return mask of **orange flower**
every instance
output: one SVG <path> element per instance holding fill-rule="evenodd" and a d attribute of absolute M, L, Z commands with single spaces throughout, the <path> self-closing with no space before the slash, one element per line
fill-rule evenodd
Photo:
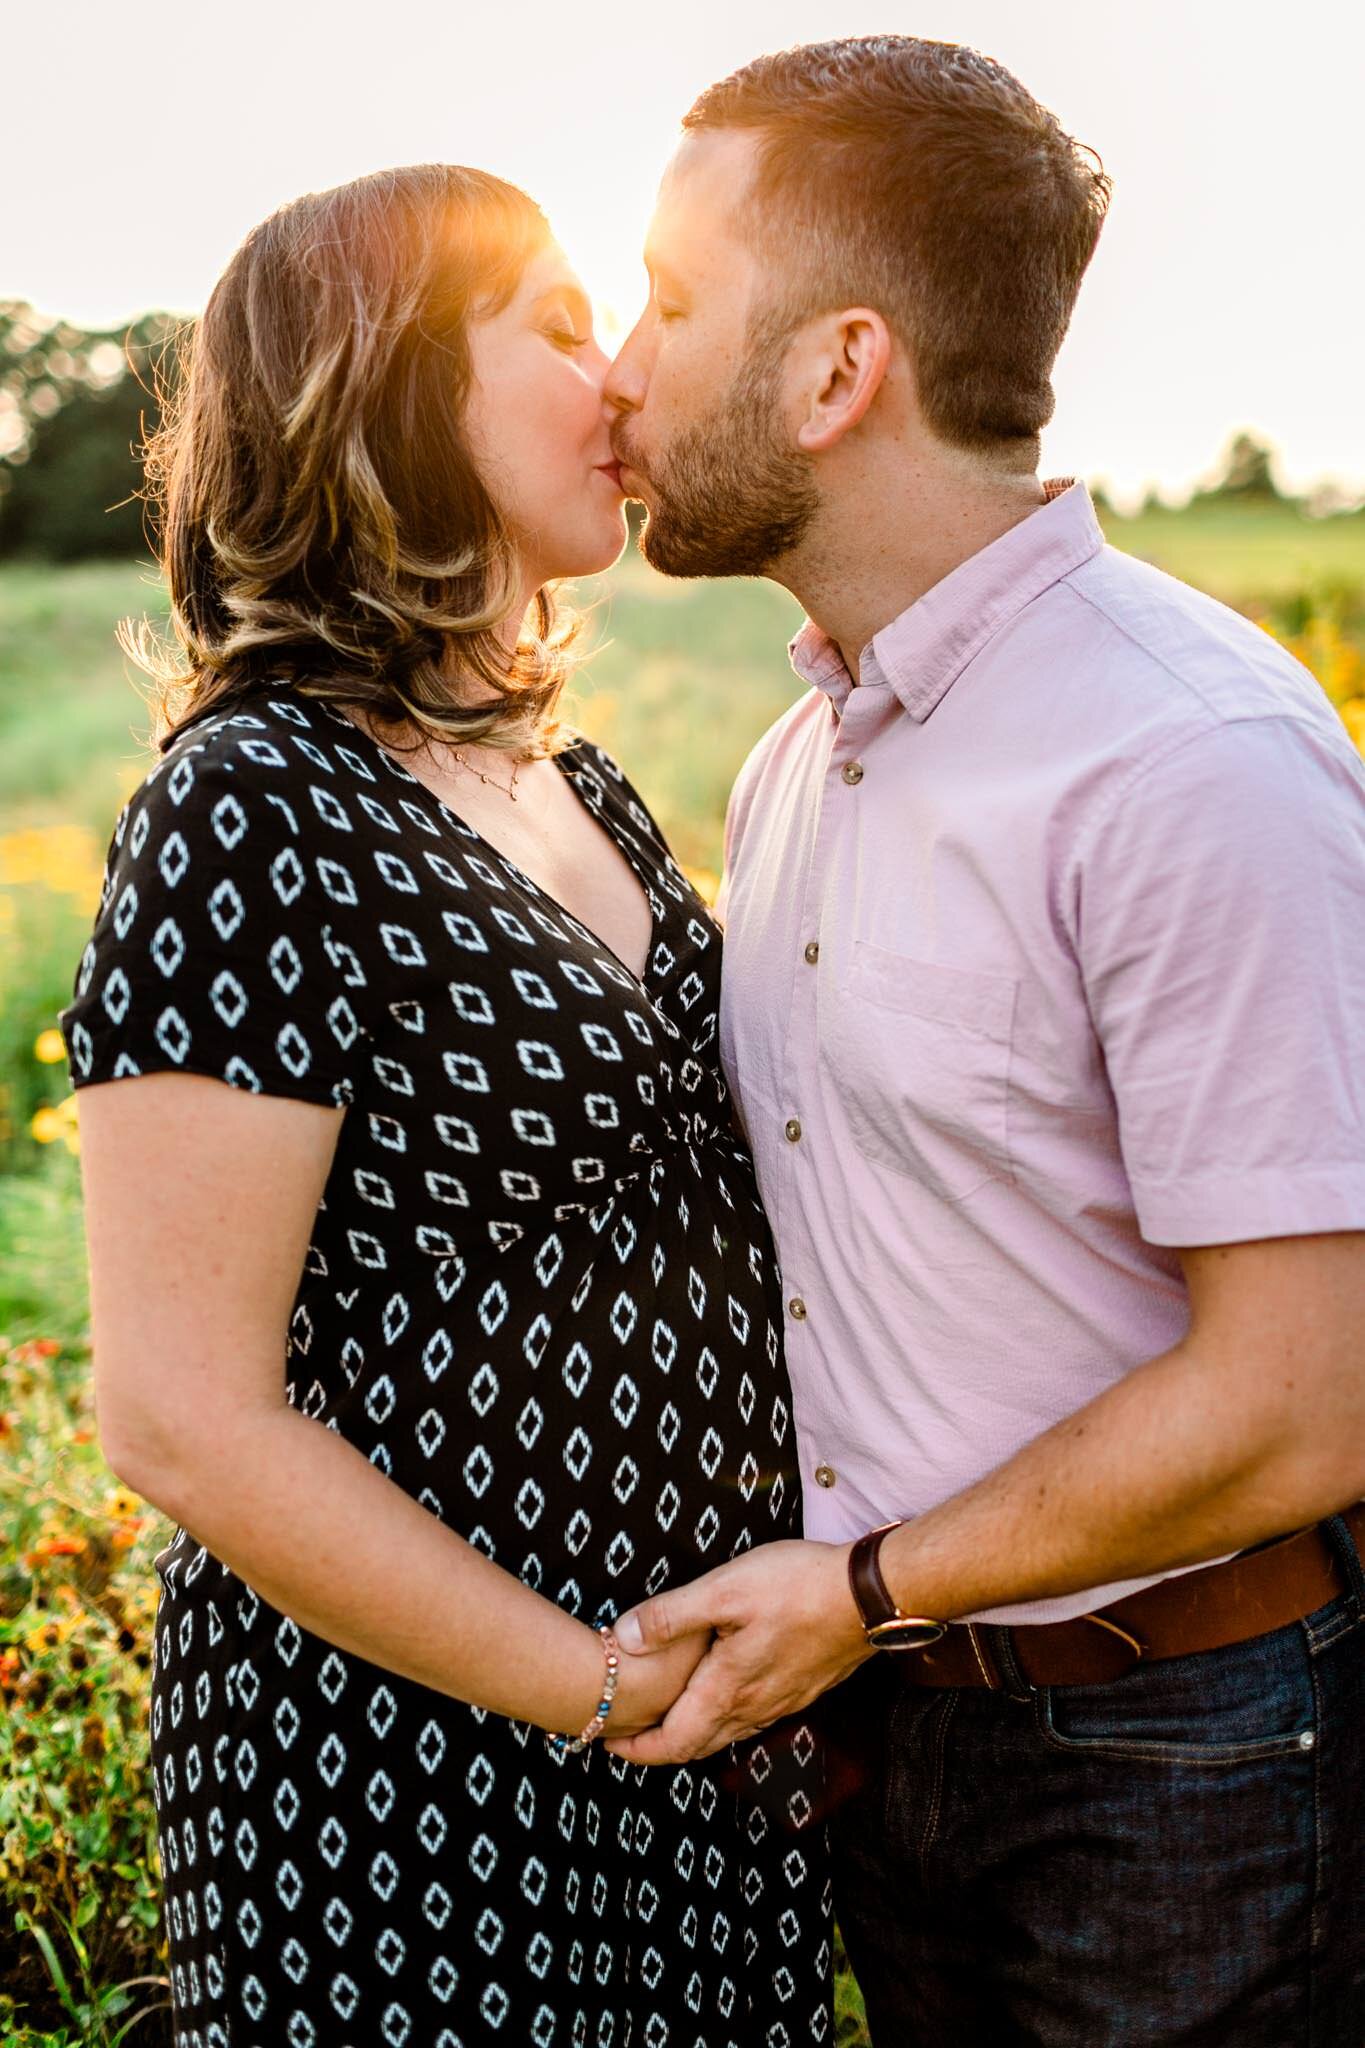
<path fill-rule="evenodd" d="M 52 1557 L 82 1555 L 89 1546 L 84 1537 L 72 1535 L 57 1535 L 43 1538 L 23 1555 L 23 1563 L 31 1570 L 39 1562 Z"/>

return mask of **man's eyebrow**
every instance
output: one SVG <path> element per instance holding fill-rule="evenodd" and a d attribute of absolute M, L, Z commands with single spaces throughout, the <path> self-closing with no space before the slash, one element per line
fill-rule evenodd
<path fill-rule="evenodd" d="M 683 281 L 679 272 L 654 249 L 647 245 L 643 255 L 644 267 L 652 281 L 662 278 L 674 285 L 681 285 Z"/>

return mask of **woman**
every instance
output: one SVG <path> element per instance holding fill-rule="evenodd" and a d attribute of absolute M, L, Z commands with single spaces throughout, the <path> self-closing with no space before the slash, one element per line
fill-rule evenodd
<path fill-rule="evenodd" d="M 430 166 L 384 174 L 290 205 L 249 236 L 210 299 L 179 403 L 152 454 L 175 620 L 189 665 L 154 766 L 117 823 L 100 911 L 64 1023 L 81 1109 L 100 1432 L 114 1470 L 180 1524 L 161 1556 L 151 1730 L 178 2045 L 464 2048 L 483 2042 L 705 2048 L 828 2037 L 828 1920 L 812 1739 L 803 1728 L 683 1769 L 632 1768 L 593 1740 L 657 1722 L 706 1647 L 698 1637 L 652 1659 L 617 1658 L 606 1623 L 629 1604 L 758 1540 L 796 1533 L 799 1511 L 773 1254 L 716 1061 L 719 934 L 618 767 L 555 720 L 573 642 L 551 579 L 606 568 L 625 538 L 586 300 L 532 203 L 493 177 Z"/>

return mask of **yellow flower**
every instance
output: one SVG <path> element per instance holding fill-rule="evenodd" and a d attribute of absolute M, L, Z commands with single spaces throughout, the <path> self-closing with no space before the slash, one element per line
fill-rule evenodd
<path fill-rule="evenodd" d="M 1365 756 L 1365 696 L 1349 699 L 1339 707 L 1340 714 L 1354 743 L 1359 751 Z"/>
<path fill-rule="evenodd" d="M 140 1498 L 125 1487 L 119 1487 L 110 1492 L 106 1497 L 102 1506 L 102 1513 L 111 1519 L 123 1521 L 137 1515 L 143 1504 Z"/>
<path fill-rule="evenodd" d="M 39 1652 L 57 1647 L 70 1633 L 75 1624 L 73 1620 L 49 1619 L 28 1633 L 25 1638 L 26 1645 L 32 1652 Z"/>
<path fill-rule="evenodd" d="M 0 836 L 0 885 L 45 884 L 49 889 L 72 896 L 83 908 L 93 911 L 97 903 L 103 876 L 103 864 L 96 836 L 83 827 L 67 825 L 28 828 Z"/>
<path fill-rule="evenodd" d="M 63 1138 L 66 1134 L 63 1122 L 56 1109 L 49 1106 L 43 1106 L 33 1116 L 30 1123 L 31 1136 L 40 1144 L 48 1144 Z"/>
<path fill-rule="evenodd" d="M 34 1044 L 34 1056 L 39 1063 L 54 1064 L 64 1061 L 66 1057 L 66 1046 L 60 1030 L 49 1027 L 40 1033 Z"/>

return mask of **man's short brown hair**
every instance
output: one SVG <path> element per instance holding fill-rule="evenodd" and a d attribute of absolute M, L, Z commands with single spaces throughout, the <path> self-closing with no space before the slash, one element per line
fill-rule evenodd
<path fill-rule="evenodd" d="M 839 306 L 865 304 L 881 312 L 909 352 L 925 424 L 945 441 L 976 449 L 1035 443 L 1054 406 L 1050 375 L 1107 207 L 1111 183 L 1093 153 L 1078 145 L 1001 64 L 960 45 L 900 36 L 876 36 L 823 42 L 761 57 L 703 92 L 683 121 L 686 129 L 754 131 L 762 144 L 745 234 L 783 281 L 759 315 L 791 326 Z"/>

